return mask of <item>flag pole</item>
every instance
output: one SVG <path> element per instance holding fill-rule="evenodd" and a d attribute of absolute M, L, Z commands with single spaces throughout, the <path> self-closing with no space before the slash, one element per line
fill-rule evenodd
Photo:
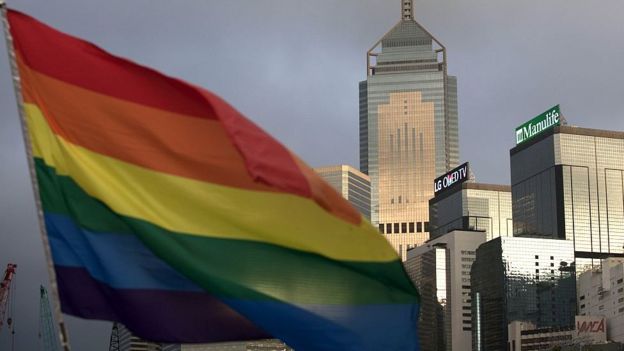
<path fill-rule="evenodd" d="M 39 187 L 34 166 L 34 162 L 32 150 L 24 108 L 23 98 L 21 90 L 21 85 L 11 33 L 7 15 L 7 9 L 5 0 L 0 0 L 0 8 L 1 18 L 3 25 L 13 85 L 19 113 L 23 139 L 28 161 L 29 170 L 37 212 L 38 219 L 45 255 L 50 282 L 50 287 L 54 308 L 54 313 L 58 323 L 59 329 L 59 338 L 61 345 L 63 351 L 71 351 L 68 335 L 61 311 L 56 275 L 53 264 L 49 242 L 44 220 L 41 202 L 39 195 Z"/>

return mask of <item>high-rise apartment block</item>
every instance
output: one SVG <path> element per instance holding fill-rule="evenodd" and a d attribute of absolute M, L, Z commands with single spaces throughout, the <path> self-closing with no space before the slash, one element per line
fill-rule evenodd
<path fill-rule="evenodd" d="M 332 166 L 320 167 L 314 169 L 318 174 L 346 199 L 366 218 L 370 220 L 370 177 L 351 166 L 345 165 Z"/>
<path fill-rule="evenodd" d="M 609 258 L 602 261 L 601 267 L 580 274 L 577 281 L 579 314 L 591 316 L 604 316 L 607 321 L 607 336 L 609 340 L 624 343 L 624 258 Z"/>
<path fill-rule="evenodd" d="M 367 52 L 367 80 L 360 82 L 360 169 L 371 177 L 371 222 L 378 226 L 405 260 L 405 251 L 427 240 L 429 216 L 428 202 L 433 196 L 432 183 L 436 176 L 456 167 L 459 158 L 458 139 L 457 78 L 447 75 L 446 48 L 414 19 L 412 0 L 401 0 L 402 19 Z"/>
<path fill-rule="evenodd" d="M 446 191 L 441 192 L 429 201 L 430 217 L 430 230 L 431 238 L 436 238 L 454 230 L 463 230 L 482 231 L 486 233 L 486 241 L 501 236 L 513 236 L 513 228 L 511 192 L 511 186 L 476 183 L 472 182 L 465 182 Z"/>
<path fill-rule="evenodd" d="M 405 263 L 406 270 L 418 288 L 421 295 L 421 312 L 419 324 L 419 333 L 422 350 L 464 350 L 471 345 L 471 299 L 470 272 L 477 248 L 487 240 L 484 232 L 454 231 L 435 239 L 430 240 L 423 245 L 408 251 L 408 257 Z"/>
<path fill-rule="evenodd" d="M 565 239 L 573 243 L 576 259 L 577 272 L 600 264 L 600 259 L 611 256 L 624 257 L 624 133 L 567 126 L 555 126 L 511 149 L 511 171 L 514 235 L 532 237 Z"/>
<path fill-rule="evenodd" d="M 472 338 L 473 350 L 506 350 L 508 339 L 508 324 L 513 321 L 532 322 L 537 328 L 548 327 L 573 326 L 576 307 L 576 296 L 573 243 L 567 240 L 545 239 L 514 237 L 498 237 L 481 245 L 476 251 L 476 259 L 471 269 Z"/>

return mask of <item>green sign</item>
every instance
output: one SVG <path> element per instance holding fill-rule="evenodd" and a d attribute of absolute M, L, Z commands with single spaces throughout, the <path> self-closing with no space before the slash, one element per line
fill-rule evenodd
<path fill-rule="evenodd" d="M 560 108 L 558 104 L 536 117 L 517 128 L 516 129 L 516 146 L 538 135 L 554 126 L 560 125 Z"/>

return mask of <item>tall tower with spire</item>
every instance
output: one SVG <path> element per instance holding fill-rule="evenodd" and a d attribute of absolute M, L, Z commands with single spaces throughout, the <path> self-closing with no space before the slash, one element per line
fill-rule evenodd
<path fill-rule="evenodd" d="M 457 78 L 447 74 L 446 48 L 441 43 L 414 19 L 413 0 L 401 0 L 401 19 L 367 53 L 367 80 L 360 82 L 360 168 L 371 177 L 371 220 L 388 239 L 405 260 L 407 249 L 421 244 L 428 239 L 429 200 L 433 197 L 434 189 L 433 182 L 435 178 L 458 165 L 459 158 L 457 92 Z"/>

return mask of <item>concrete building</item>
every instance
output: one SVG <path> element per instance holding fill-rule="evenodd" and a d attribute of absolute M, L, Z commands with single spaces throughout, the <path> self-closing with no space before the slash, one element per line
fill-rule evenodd
<path fill-rule="evenodd" d="M 609 258 L 602 261 L 601 267 L 597 267 L 592 270 L 580 274 L 577 280 L 577 286 L 579 314 L 584 315 L 595 315 L 604 316 L 607 320 L 607 336 L 609 340 L 624 343 L 624 258 Z"/>
<path fill-rule="evenodd" d="M 370 220 L 370 206 L 371 202 L 370 195 L 370 180 L 369 176 L 350 166 L 346 165 L 338 165 L 314 168 L 314 170 L 346 199 L 366 218 Z"/>
<path fill-rule="evenodd" d="M 548 350 L 552 350 L 556 347 L 577 346 L 573 350 L 586 349 L 588 345 L 602 345 L 607 344 L 606 328 L 607 324 L 606 319 L 602 316 L 576 316 L 574 325 L 561 327 L 550 327 L 538 328 L 535 324 L 530 322 L 516 321 L 511 322 L 508 327 L 508 337 L 509 339 L 508 350 L 513 351 Z"/>
<path fill-rule="evenodd" d="M 360 169 L 371 177 L 371 222 L 380 228 L 382 232 L 404 259 L 407 249 L 421 244 L 428 239 L 428 229 L 429 215 L 428 202 L 433 196 L 432 183 L 436 176 L 456 167 L 459 158 L 457 94 L 457 79 L 447 74 L 446 48 L 414 19 L 412 0 L 401 0 L 401 20 L 367 52 L 367 79 L 359 83 L 360 123 Z"/>
<path fill-rule="evenodd" d="M 461 230 L 482 231 L 486 233 L 486 241 L 501 236 L 513 236 L 513 228 L 511 192 L 511 186 L 476 183 L 472 182 L 465 182 L 446 191 L 441 192 L 429 201 L 430 221 L 430 228 L 431 238 L 436 238 L 454 230 Z"/>
<path fill-rule="evenodd" d="M 511 149 L 511 177 L 514 235 L 531 237 L 565 239 L 574 243 L 577 271 L 581 272 L 592 267 L 600 266 L 600 260 L 606 257 L 624 257 L 624 132 L 607 131 L 566 126 L 556 126 L 546 130 Z"/>
<path fill-rule="evenodd" d="M 472 332 L 473 351 L 506 350 L 508 339 L 508 323 L 517 320 L 534 323 L 538 328 L 549 327 L 563 327 L 573 325 L 576 308 L 576 293 L 573 242 L 565 240 L 514 237 L 498 237 L 480 246 L 476 251 L 476 259 L 471 268 Z"/>
<path fill-rule="evenodd" d="M 556 346 L 569 343 L 572 339 L 574 334 L 574 326 L 554 327 L 537 328 L 535 324 L 530 322 L 514 321 L 508 325 L 508 345 L 507 350 L 514 351 L 545 350 L 551 350 Z"/>
<path fill-rule="evenodd" d="M 454 231 L 435 239 L 430 240 L 423 245 L 408 251 L 408 258 L 405 264 L 406 270 L 418 288 L 421 295 L 421 312 L 419 324 L 419 331 L 422 350 L 464 350 L 466 346 L 471 344 L 471 326 L 470 271 L 477 247 L 486 241 L 486 236 L 484 232 Z"/>

